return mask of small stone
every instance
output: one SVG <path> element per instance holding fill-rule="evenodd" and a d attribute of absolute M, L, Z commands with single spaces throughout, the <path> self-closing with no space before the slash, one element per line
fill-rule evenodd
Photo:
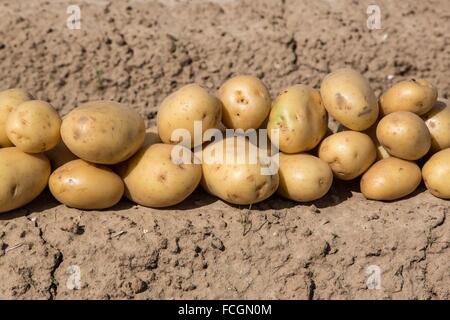
<path fill-rule="evenodd" d="M 212 247 L 221 251 L 224 251 L 225 249 L 225 247 L 222 241 L 218 238 L 214 238 L 211 243 L 211 245 Z"/>

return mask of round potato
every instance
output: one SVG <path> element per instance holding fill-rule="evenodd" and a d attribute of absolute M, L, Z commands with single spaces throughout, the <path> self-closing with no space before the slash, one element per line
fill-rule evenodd
<path fill-rule="evenodd" d="M 278 193 L 282 196 L 295 201 L 302 202 L 307 202 L 316 200 L 324 196 L 329 190 L 333 181 L 333 175 L 332 171 L 327 163 L 320 159 L 311 155 L 305 154 L 280 154 L 279 173 L 279 181 Z"/>
<path fill-rule="evenodd" d="M 54 170 L 60 167 L 70 161 L 78 159 L 67 147 L 62 140 L 51 150 L 45 152 L 45 154 L 48 158 L 50 161 L 53 170 Z"/>
<path fill-rule="evenodd" d="M 262 124 L 269 114 L 271 107 L 271 98 L 268 90 L 262 81 L 255 77 L 251 76 L 240 75 L 227 80 L 219 89 L 217 95 L 223 104 L 222 122 L 227 128 L 248 130 L 249 128 L 258 129 Z"/>
<path fill-rule="evenodd" d="M 326 133 L 327 129 L 328 118 L 319 93 L 314 89 L 304 85 L 296 85 L 288 88 L 278 95 L 271 110 L 267 126 L 268 134 L 271 139 L 272 143 L 285 153 L 296 153 L 310 150 L 317 146 Z M 278 137 L 273 134 L 272 130 L 278 130 Z"/>
<path fill-rule="evenodd" d="M 434 106 L 429 113 L 424 116 L 426 126 L 427 126 L 431 136 L 431 148 L 433 152 L 436 152 L 450 147 L 450 104 L 449 100 L 444 99 L 440 99 Z"/>
<path fill-rule="evenodd" d="M 361 191 L 367 199 L 382 200 L 393 200 L 401 198 L 411 193 L 419 186 L 422 177 L 420 169 L 416 163 L 392 157 L 378 161 L 362 176 L 360 183 Z"/>
<path fill-rule="evenodd" d="M 1 149 L 0 150 L 0 213 L 9 211 L 23 206 L 35 199 L 46 187 L 51 170 L 50 164 L 47 158 L 41 154 L 27 154 L 15 147 L 10 147 Z"/>
<path fill-rule="evenodd" d="M 17 106 L 22 103 L 33 98 L 26 92 L 24 90 L 15 88 L 16 89 L 10 89 L 0 92 L 0 148 L 13 146 L 13 143 L 9 139 L 6 133 L 5 127 L 7 119 L 11 111 Z"/>
<path fill-rule="evenodd" d="M 321 85 L 320 92 L 324 106 L 329 113 L 339 122 L 351 130 L 360 131 L 367 129 L 374 124 L 378 117 L 379 113 L 378 103 L 374 93 L 370 86 L 368 81 L 359 73 L 352 69 L 344 68 L 335 71 L 325 77 Z"/>
<path fill-rule="evenodd" d="M 422 170 L 423 177 L 426 187 L 429 189 L 430 193 L 437 197 L 445 199 L 450 199 L 450 148 L 447 148 L 436 153 L 426 162 Z"/>
<path fill-rule="evenodd" d="M 29 100 L 18 105 L 12 110 L 8 117 L 5 128 L 7 136 L 14 145 L 21 150 L 28 153 L 40 153 L 51 149 L 57 145 L 61 139 L 60 131 L 61 125 L 61 119 L 56 110 L 47 102 L 36 100 Z"/>
<path fill-rule="evenodd" d="M 104 209 L 111 207 L 118 203 L 122 197 L 124 192 L 124 186 L 121 178 L 106 166 L 89 163 L 83 160 L 79 159 L 68 162 L 60 167 L 51 174 L 49 181 L 49 188 L 54 197 L 60 202 L 70 207 L 87 210 Z"/>
<path fill-rule="evenodd" d="M 421 158 L 429 151 L 431 144 L 431 137 L 427 127 L 424 122 L 420 117 L 413 113 L 405 111 L 399 111 L 390 114 L 382 118 L 379 122 L 376 131 L 377 138 L 381 145 L 386 149 L 388 153 L 396 157 L 407 160 L 416 160 Z"/>
<path fill-rule="evenodd" d="M 375 146 L 371 138 L 367 135 L 363 133 L 354 131 L 344 131 L 333 134 L 325 139 L 321 144 L 319 148 L 319 158 L 328 163 L 335 177 L 342 180 L 350 180 L 355 178 L 365 172 L 376 159 L 377 155 Z"/>
<path fill-rule="evenodd" d="M 222 104 L 219 99 L 209 93 L 203 88 L 196 84 L 191 84 L 183 87 L 166 97 L 161 104 L 157 116 L 157 123 L 158 131 L 162 141 L 167 144 L 177 144 L 181 142 L 187 147 L 193 147 L 202 143 L 203 138 L 203 134 L 206 130 L 219 127 L 222 114 Z M 195 133 L 194 128 L 195 122 L 201 123 L 201 131 L 197 131 L 201 136 L 200 141 L 195 141 Z M 178 135 L 178 129 L 184 129 L 182 137 Z"/>
<path fill-rule="evenodd" d="M 414 79 L 407 81 L 402 81 L 395 84 L 380 96 L 380 107 L 381 113 L 385 115 L 399 111 L 408 111 L 420 115 L 427 113 L 433 106 L 436 102 L 437 98 L 437 89 L 432 84 L 425 80 L 421 79 Z"/>
<path fill-rule="evenodd" d="M 125 194 L 127 198 L 139 204 L 150 207 L 166 207 L 178 204 L 184 200 L 195 190 L 199 183 L 201 178 L 201 166 L 193 161 L 193 153 L 188 149 L 180 146 L 157 143 L 149 146 L 145 146 L 122 167 L 119 172 L 122 177 L 125 184 Z M 176 151 L 178 147 L 182 149 L 190 160 L 184 162 L 179 159 Z"/>
<path fill-rule="evenodd" d="M 378 125 L 378 121 L 376 123 L 362 133 L 368 134 L 370 138 L 371 138 L 375 145 L 377 153 L 377 160 L 385 159 L 389 157 L 390 157 L 390 155 L 387 151 L 380 143 L 376 135 L 376 129 Z"/>
<path fill-rule="evenodd" d="M 80 158 L 90 162 L 102 164 L 116 164 L 129 158 L 140 148 L 144 141 L 145 137 L 145 124 L 140 115 L 130 108 L 118 103 L 110 101 L 94 101 L 83 104 L 69 113 L 63 120 L 61 127 L 61 135 L 64 142 L 71 152 Z"/>
<path fill-rule="evenodd" d="M 271 196 L 277 189 L 279 183 L 278 168 L 274 169 L 270 164 L 267 155 L 267 150 L 262 150 L 250 143 L 246 138 L 240 136 L 238 137 L 230 137 L 213 143 L 204 148 L 202 160 L 202 173 L 203 171 L 202 184 L 203 188 L 209 193 L 231 203 L 241 205 L 250 205 L 264 200 Z"/>

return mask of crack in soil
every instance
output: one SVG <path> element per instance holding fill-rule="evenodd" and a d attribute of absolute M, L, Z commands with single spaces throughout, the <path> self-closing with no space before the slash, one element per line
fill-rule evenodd
<path fill-rule="evenodd" d="M 54 246 L 45 239 L 43 235 L 43 231 L 36 220 L 32 220 L 27 215 L 26 217 L 38 230 L 38 234 L 40 238 L 43 242 L 44 246 L 48 246 L 53 249 L 57 251 L 54 257 L 54 263 L 50 271 L 49 282 L 50 280 L 50 285 L 48 288 L 49 300 L 53 300 L 57 293 L 59 284 L 55 277 L 56 272 L 64 260 L 64 256 L 61 250 Z"/>

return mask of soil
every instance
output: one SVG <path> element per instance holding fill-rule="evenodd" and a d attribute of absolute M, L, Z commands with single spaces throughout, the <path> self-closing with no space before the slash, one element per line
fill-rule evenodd
<path fill-rule="evenodd" d="M 325 198 L 313 203 L 299 204 L 275 196 L 250 208 L 232 206 L 208 195 L 200 189 L 178 206 L 161 210 L 145 208 L 124 200 L 109 211 L 80 211 L 62 206 L 46 191 L 28 206 L 0 216 L 0 298 L 5 299 L 216 299 L 450 299 L 450 235 L 449 202 L 433 197 L 422 185 L 413 195 L 396 202 L 367 201 L 360 193 L 358 181 L 347 183 L 337 181 Z M 318 87 L 325 74 L 339 67 L 350 66 L 364 73 L 378 94 L 394 82 L 415 77 L 428 79 L 437 86 L 441 96 L 448 99 L 450 92 L 450 4 L 448 0 L 420 1 L 377 1 L 381 11 L 381 30 L 368 30 L 366 10 L 371 1 L 324 0 L 320 1 L 260 0 L 220 1 L 105 1 L 81 1 L 81 30 L 71 30 L 66 27 L 68 1 L 0 0 L 0 89 L 22 87 L 39 99 L 48 100 L 64 115 L 81 102 L 97 99 L 110 99 L 127 103 L 145 118 L 149 127 L 153 125 L 158 105 L 167 94 L 185 84 L 197 81 L 214 92 L 226 78 L 241 73 L 257 75 L 270 87 L 272 96 L 288 85 L 303 83 Z M 382 272 L 374 290 L 369 284 L 373 270 Z M 79 287 L 73 277 L 79 274 Z"/>

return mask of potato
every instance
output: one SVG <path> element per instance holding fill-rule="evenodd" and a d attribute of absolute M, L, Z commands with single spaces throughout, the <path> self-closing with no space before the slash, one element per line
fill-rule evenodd
<path fill-rule="evenodd" d="M 48 158 L 50 161 L 53 170 L 54 170 L 60 167 L 70 161 L 78 159 L 67 147 L 62 140 L 51 150 L 45 152 L 45 154 Z"/>
<path fill-rule="evenodd" d="M 369 82 L 359 73 L 353 69 L 344 68 L 335 71 L 325 77 L 321 85 L 320 92 L 324 106 L 329 113 L 339 122 L 351 130 L 362 131 L 374 124 L 378 117 L 379 111 L 377 100 L 373 91 L 370 87 Z"/>
<path fill-rule="evenodd" d="M 203 149 L 203 155 L 202 170 L 203 174 L 202 181 L 202 187 L 209 193 L 233 204 L 244 205 L 250 205 L 264 200 L 271 196 L 278 188 L 279 178 L 276 169 L 273 175 L 263 175 L 262 168 L 268 169 L 268 160 L 265 152 L 249 142 L 246 138 L 240 136 L 238 137 L 231 137 L 212 143 Z"/>
<path fill-rule="evenodd" d="M 376 159 L 377 155 L 375 145 L 369 136 L 363 133 L 354 131 L 344 131 L 333 134 L 325 139 L 321 144 L 319 148 L 319 158 L 328 163 L 335 177 L 342 180 L 350 180 L 355 178 L 365 172 Z"/>
<path fill-rule="evenodd" d="M 267 88 L 262 81 L 255 77 L 251 76 L 240 75 L 227 80 L 219 89 L 217 95 L 223 105 L 222 123 L 228 128 L 248 130 L 249 128 L 258 129 L 262 124 L 269 114 L 271 107 L 271 98 Z"/>
<path fill-rule="evenodd" d="M 24 90 L 15 88 L 16 89 L 11 89 L 0 92 L 0 148 L 5 147 L 10 147 L 14 145 L 9 139 L 6 133 L 5 127 L 7 119 L 9 115 L 13 108 L 22 103 L 33 98 L 26 92 Z"/>
<path fill-rule="evenodd" d="M 377 160 L 385 159 L 389 157 L 390 157 L 390 155 L 387 151 L 380 143 L 376 135 L 376 129 L 378 125 L 378 122 L 377 122 L 368 129 L 362 132 L 366 134 L 371 138 L 375 145 L 377 153 Z"/>
<path fill-rule="evenodd" d="M 279 181 L 278 193 L 282 196 L 295 201 L 302 202 L 307 202 L 316 200 L 324 196 L 329 190 L 333 181 L 333 175 L 332 171 L 327 163 L 320 159 L 311 155 L 305 154 L 286 154 L 280 153 L 279 176 Z"/>
<path fill-rule="evenodd" d="M 184 150 L 189 156 L 191 163 L 187 164 L 178 161 L 171 155 L 174 148 L 179 146 L 158 143 L 144 147 L 121 168 L 119 172 L 125 184 L 125 194 L 127 198 L 139 204 L 150 207 L 166 207 L 178 204 L 184 200 L 195 190 L 199 183 L 201 178 L 201 165 L 192 163 L 193 153 L 185 147 Z"/>
<path fill-rule="evenodd" d="M 395 84 L 380 96 L 380 112 L 385 115 L 399 111 L 408 111 L 420 115 L 427 113 L 433 106 L 436 102 L 437 96 L 437 89 L 427 81 L 422 79 L 414 79 L 407 81 L 402 81 Z"/>
<path fill-rule="evenodd" d="M 61 135 L 64 142 L 71 152 L 80 158 L 90 162 L 102 164 L 116 164 L 129 158 L 140 148 L 144 141 L 145 135 L 145 124 L 143 119 L 134 110 L 116 102 L 108 101 L 93 101 L 81 105 L 69 113 L 63 120 L 61 128 Z"/>
<path fill-rule="evenodd" d="M 222 104 L 219 99 L 209 93 L 203 88 L 196 84 L 191 84 L 183 87 L 166 97 L 161 104 L 157 116 L 157 123 L 158 131 L 162 141 L 167 144 L 175 144 L 182 142 L 187 146 L 193 147 L 203 142 L 201 141 L 194 141 L 194 121 L 200 121 L 202 125 L 201 135 L 209 129 L 218 127 L 222 116 Z M 190 136 L 191 140 L 183 141 L 178 137 L 171 137 L 176 129 L 185 129 Z"/>
<path fill-rule="evenodd" d="M 381 145 L 386 149 L 388 153 L 398 158 L 409 160 L 416 160 L 421 158 L 429 151 L 431 144 L 431 137 L 426 125 L 420 117 L 413 113 L 405 111 L 399 111 L 390 114 L 382 118 L 379 122 L 376 131 L 377 138 Z"/>
<path fill-rule="evenodd" d="M 87 210 L 102 209 L 111 207 L 118 203 L 122 197 L 124 192 L 124 186 L 120 177 L 107 167 L 102 165 L 94 164 L 79 159 L 68 162 L 60 167 L 51 174 L 49 181 L 49 188 L 54 197 L 60 202 L 70 207 Z"/>
<path fill-rule="evenodd" d="M 304 85 L 296 85 L 288 88 L 278 95 L 271 110 L 267 127 L 269 136 L 273 144 L 279 148 L 283 153 L 296 153 L 310 150 L 317 146 L 326 133 L 328 119 L 326 111 L 322 104 L 320 94 L 314 89 Z M 271 130 L 278 129 L 279 135 L 279 140 L 275 139 Z"/>
<path fill-rule="evenodd" d="M 427 126 L 431 136 L 431 148 L 433 152 L 436 152 L 450 147 L 450 104 L 449 100 L 444 99 L 440 99 L 434 106 L 429 113 L 424 116 L 426 126 Z"/>
<path fill-rule="evenodd" d="M 13 144 L 22 151 L 29 153 L 40 153 L 51 149 L 57 145 L 61 139 L 60 131 L 61 123 L 61 119 L 56 110 L 47 102 L 36 100 L 29 100 L 18 105 L 11 111 L 6 121 L 5 130 L 8 137 Z"/>
<path fill-rule="evenodd" d="M 367 199 L 382 200 L 393 200 L 401 198 L 411 193 L 419 186 L 422 177 L 420 169 L 416 163 L 392 157 L 378 161 L 362 176 L 360 183 L 361 191 Z"/>
<path fill-rule="evenodd" d="M 35 199 L 46 187 L 51 170 L 49 161 L 43 154 L 27 154 L 15 147 L 9 147 L 0 149 L 0 213 L 9 211 L 23 206 Z"/>
<path fill-rule="evenodd" d="M 432 194 L 437 197 L 445 199 L 450 199 L 450 148 L 447 148 L 436 153 L 426 162 L 422 170 L 423 178 L 426 186 L 430 192 Z"/>

